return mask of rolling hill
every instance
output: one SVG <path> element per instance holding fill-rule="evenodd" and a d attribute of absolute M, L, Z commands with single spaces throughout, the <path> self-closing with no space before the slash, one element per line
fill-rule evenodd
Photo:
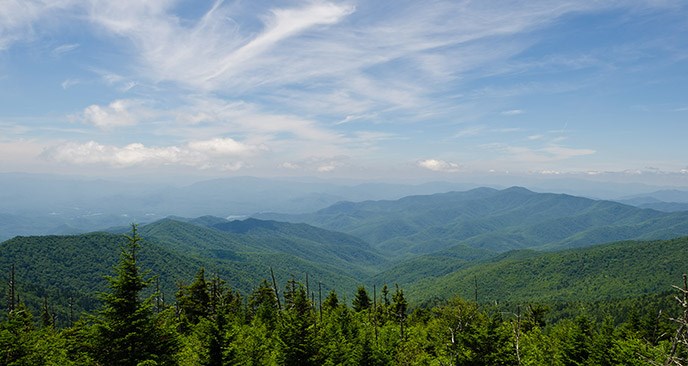
<path fill-rule="evenodd" d="M 681 276 L 688 271 L 688 236 L 669 240 L 655 241 L 627 241 L 557 252 L 515 251 L 504 253 L 497 257 L 462 265 L 459 269 L 446 274 L 438 273 L 415 276 L 418 280 L 407 284 L 406 289 L 411 299 L 426 300 L 438 297 L 447 298 L 457 294 L 472 299 L 477 285 L 479 302 L 548 302 L 597 301 L 629 298 L 669 291 L 672 285 L 681 283 Z M 377 275 L 373 281 L 390 283 L 404 275 L 409 276 L 408 269 L 419 268 L 424 259 L 419 258 Z"/>
<path fill-rule="evenodd" d="M 594 200 L 560 194 L 536 193 L 523 188 L 514 187 L 504 190 L 486 188 L 424 196 L 411 196 L 392 201 L 341 202 L 311 214 L 284 216 L 272 214 L 263 216 L 288 218 L 292 223 L 254 218 L 237 221 L 211 216 L 204 216 L 192 219 L 168 218 L 138 227 L 145 244 L 141 256 L 143 266 L 160 276 L 160 284 L 168 299 L 172 299 L 178 282 L 188 282 L 202 265 L 209 274 L 217 274 L 245 295 L 269 275 L 272 267 L 280 285 L 292 277 L 304 281 L 307 273 L 313 283 L 322 282 L 326 290 L 334 288 L 341 293 L 350 295 L 359 284 L 400 283 L 414 300 L 421 301 L 448 294 L 472 295 L 477 280 L 482 301 L 519 301 L 530 298 L 546 301 L 564 301 L 579 296 L 592 301 L 635 296 L 664 290 L 679 277 L 688 258 L 688 238 L 659 241 L 688 234 L 688 213 L 669 213 L 643 209 L 614 202 Z M 17 237 L 0 243 L 0 268 L 17 267 L 17 280 L 25 300 L 37 309 L 43 297 L 62 300 L 55 304 L 64 315 L 70 298 L 75 309 L 91 310 L 97 305 L 96 294 L 106 288 L 103 276 L 110 274 L 127 227 L 108 232 L 75 235 Z M 616 244 L 597 245 L 626 239 Z M 654 240 L 640 242 L 627 240 Z"/>
<path fill-rule="evenodd" d="M 351 292 L 366 278 L 376 272 L 386 261 L 365 242 L 345 234 L 331 232 L 310 226 L 254 220 L 230 223 L 223 219 L 205 217 L 188 222 L 166 219 L 139 227 L 139 233 L 144 239 L 141 255 L 141 266 L 160 278 L 160 285 L 167 299 L 173 299 L 179 282 L 189 282 L 200 267 L 205 267 L 208 274 L 217 274 L 231 286 L 246 295 L 263 279 L 269 278 L 271 266 L 280 285 L 292 277 L 304 282 L 307 273 L 313 282 L 321 282 L 326 290 L 336 287 Z M 105 276 L 110 274 L 118 258 L 119 248 L 126 239 L 119 228 L 116 233 L 92 233 L 76 235 L 15 237 L 0 244 L 0 268 L 8 270 L 14 263 L 20 296 L 34 309 L 39 309 L 44 297 L 50 300 L 64 319 L 71 300 L 74 311 L 93 310 L 97 304 L 97 293 L 106 290 Z M 221 225 L 221 230 L 203 224 Z"/>
<path fill-rule="evenodd" d="M 688 212 L 669 213 L 639 208 L 609 201 L 602 201 L 562 194 L 536 193 L 520 187 L 514 187 L 503 190 L 480 188 L 463 192 L 453 192 L 423 196 L 412 196 L 393 201 L 342 202 L 310 214 L 294 215 L 260 214 L 255 217 L 294 222 L 302 222 L 332 230 L 341 231 L 361 238 L 385 254 L 394 257 L 405 257 L 436 252 L 459 245 L 499 252 L 519 249 L 556 250 L 587 246 L 621 240 L 633 240 L 667 239 L 688 234 Z"/>

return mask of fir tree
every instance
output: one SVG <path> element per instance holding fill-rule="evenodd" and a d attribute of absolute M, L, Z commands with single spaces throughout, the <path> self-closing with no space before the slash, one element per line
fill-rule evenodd
<path fill-rule="evenodd" d="M 183 316 L 184 320 L 191 325 L 194 325 L 198 323 L 202 317 L 207 317 L 210 311 L 210 300 L 209 287 L 205 279 L 205 273 L 204 268 L 201 267 L 197 273 L 193 281 L 188 287 L 182 286 L 177 294 L 177 299 L 179 306 L 179 310 Z"/>
<path fill-rule="evenodd" d="M 317 351 L 315 333 L 315 315 L 305 289 L 302 285 L 292 281 L 290 282 L 285 293 L 285 304 L 290 305 L 283 312 L 278 334 L 281 348 L 281 357 L 280 364 L 288 366 L 292 365 L 296 366 L 313 365 L 319 364 L 315 358 L 317 355 Z"/>
<path fill-rule="evenodd" d="M 175 343 L 172 336 L 156 324 L 152 309 L 154 295 L 142 300 L 141 292 L 151 283 L 150 279 L 146 280 L 138 265 L 138 257 L 141 239 L 137 232 L 137 226 L 132 224 L 132 235 L 127 237 L 127 242 L 122 248 L 119 261 L 115 268 L 115 275 L 107 278 L 109 291 L 101 295 L 103 305 L 96 319 L 96 328 L 97 334 L 95 358 L 104 364 L 113 365 L 134 366 L 145 361 L 155 361 L 159 364 L 168 364 L 175 350 Z"/>
<path fill-rule="evenodd" d="M 353 308 L 357 313 L 363 310 L 369 309 L 371 306 L 371 299 L 368 294 L 364 286 L 359 286 L 356 293 L 355 297 L 352 302 Z"/>

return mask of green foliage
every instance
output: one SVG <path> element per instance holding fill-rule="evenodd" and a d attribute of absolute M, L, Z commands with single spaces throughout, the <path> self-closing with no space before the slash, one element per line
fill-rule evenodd
<path fill-rule="evenodd" d="M 557 252 L 535 253 L 511 252 L 490 260 L 477 263 L 452 273 L 434 278 L 425 278 L 407 286 L 409 298 L 417 300 L 426 300 L 436 296 L 445 297 L 449 294 L 458 294 L 472 299 L 477 289 L 480 303 L 527 302 L 533 300 L 552 303 L 582 301 L 588 302 L 637 297 L 669 290 L 669 285 L 685 271 L 685 264 L 688 259 L 688 237 L 662 241 L 636 242 L 622 242 Z"/>
<path fill-rule="evenodd" d="M 278 362 L 282 365 L 291 365 L 295 366 L 304 365 L 318 365 L 317 358 L 317 349 L 315 323 L 315 315 L 310 301 L 303 286 L 292 281 L 288 285 L 285 294 L 285 310 L 281 313 L 281 317 L 277 331 L 281 356 Z"/>
<path fill-rule="evenodd" d="M 547 305 L 533 304 L 510 312 L 498 307 L 487 307 L 456 297 L 429 308 L 418 308 L 409 314 L 403 290 L 397 286 L 388 304 L 382 299 L 359 312 L 339 302 L 333 290 L 324 303 L 321 316 L 307 296 L 304 286 L 292 279 L 285 286 L 283 308 L 278 308 L 274 291 L 264 280 L 244 302 L 217 277 L 208 281 L 203 270 L 198 271 L 191 284 L 179 293 L 189 309 L 166 307 L 158 313 L 153 312 L 152 299 L 138 296 L 148 283 L 136 263 L 137 239 L 135 231 L 123 251 L 115 275 L 109 279 L 111 291 L 104 301 L 103 309 L 93 317 L 86 317 L 69 328 L 35 327 L 30 311 L 21 303 L 0 324 L 0 353 L 3 365 L 227 365 L 557 365 L 644 365 L 652 362 L 663 363 L 671 353 L 671 339 L 649 340 L 641 317 L 630 316 L 618 325 L 611 316 L 599 319 L 586 313 L 552 322 L 543 320 L 550 311 L 562 312 Z M 625 300 L 639 309 L 647 309 L 645 299 Z M 188 316 L 190 308 L 196 316 L 192 322 Z M 676 355 L 684 355 L 688 350 L 681 347 Z M 662 320 L 662 324 L 672 324 L 666 315 Z M 198 292 L 195 302 L 190 300 L 194 290 Z M 670 311 L 675 317 L 679 312 L 675 306 Z M 675 324 L 666 330 L 673 335 Z"/>
<path fill-rule="evenodd" d="M 132 235 L 127 237 L 128 241 L 122 248 L 119 261 L 115 268 L 115 276 L 107 277 L 109 292 L 101 294 L 103 305 L 95 319 L 96 335 L 95 358 L 105 364 L 114 365 L 129 365 L 134 366 L 144 361 L 151 360 L 162 363 L 168 363 L 170 355 L 175 351 L 175 341 L 172 335 L 167 333 L 156 321 L 152 309 L 153 296 L 143 299 L 140 293 L 151 283 L 151 279 L 144 279 L 144 275 L 141 271 L 137 262 L 137 256 L 141 246 L 136 226 L 132 225 Z"/>
<path fill-rule="evenodd" d="M 372 301 L 366 290 L 364 286 L 359 286 L 357 290 L 356 294 L 353 300 L 352 304 L 355 311 L 360 312 L 368 309 L 372 306 Z"/>
<path fill-rule="evenodd" d="M 230 224 L 205 217 L 202 226 L 167 220 L 144 227 L 146 245 L 142 246 L 135 226 L 131 236 L 98 233 L 64 237 L 18 238 L 0 244 L 0 265 L 16 264 L 17 292 L 22 300 L 0 323 L 0 365 L 180 364 L 185 365 L 637 365 L 668 360 L 678 325 L 669 320 L 682 314 L 671 294 L 664 292 L 682 274 L 688 257 L 688 238 L 646 242 L 623 242 L 582 249 L 543 253 L 522 250 L 499 254 L 462 245 L 407 261 L 365 282 L 384 261 L 362 241 L 310 226 L 251 220 Z M 505 227 L 516 222 L 517 205 L 542 208 L 533 220 L 549 218 L 571 225 L 571 236 L 579 228 L 619 214 L 621 227 L 655 214 L 633 212 L 624 207 L 552 195 L 545 197 L 519 189 L 499 193 L 503 199 L 513 200 L 513 208 L 500 214 Z M 320 310 L 302 285 L 290 274 L 305 272 L 331 286 Z M 478 212 L 495 213 L 488 196 L 498 194 L 489 190 L 463 195 L 457 202 Z M 394 211 L 394 203 L 369 203 L 364 220 Z M 363 285 L 401 278 L 391 294 L 386 284 L 372 299 Z M 384 225 L 398 235 L 421 224 L 406 219 Z M 262 279 L 271 265 L 276 269 L 277 283 L 287 283 L 283 290 Z M 442 213 L 423 221 L 426 226 L 446 215 L 467 215 L 447 206 Z M 152 277 L 141 267 L 154 270 L 167 301 L 152 286 Z M 422 197 L 403 201 L 409 207 L 431 207 Z M 426 235 L 455 235 L 454 229 L 433 227 Z M 471 236 L 487 226 L 456 225 Z M 563 209 L 581 213 L 574 222 L 567 216 L 557 217 Z M 536 225 L 529 228 L 544 236 L 558 235 Z M 115 274 L 103 282 L 100 275 L 114 266 Z M 676 357 L 688 356 L 688 348 L 680 345 Z M 100 306 L 100 310 L 90 317 L 79 313 Z M 70 303 L 74 304 L 75 313 L 66 321 Z M 441 248 L 443 243 L 431 240 L 428 247 Z M 513 238 L 528 239 L 520 228 Z M 544 202 L 563 204 L 564 208 L 551 208 Z M 340 300 L 335 288 L 353 301 Z M 356 212 L 355 207 L 343 205 L 340 209 Z M 186 280 L 177 289 L 174 308 L 171 293 Z"/>

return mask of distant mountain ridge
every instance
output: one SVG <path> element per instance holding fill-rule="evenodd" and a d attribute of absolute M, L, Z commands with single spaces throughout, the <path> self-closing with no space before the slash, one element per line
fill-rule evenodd
<path fill-rule="evenodd" d="M 641 208 L 646 208 L 660 211 L 669 212 L 688 211 L 688 191 L 674 190 L 662 190 L 645 194 L 623 197 L 616 200 L 618 202 L 635 206 Z"/>
<path fill-rule="evenodd" d="M 328 229 L 345 232 L 363 239 L 384 253 L 394 256 L 404 256 L 431 253 L 460 245 L 500 252 L 517 249 L 556 250 L 630 239 L 667 239 L 688 234 L 688 212 L 669 213 L 639 208 L 610 201 L 602 201 L 562 194 L 536 193 L 521 187 L 513 187 L 503 190 L 480 188 L 462 192 L 453 192 L 421 196 L 411 196 L 392 201 L 341 202 L 311 214 L 295 215 L 261 214 L 255 217 L 283 221 L 302 222 Z"/>
<path fill-rule="evenodd" d="M 337 183 L 312 179 L 303 181 L 291 179 L 243 177 L 233 177 L 206 180 L 190 184 L 117 181 L 70 176 L 11 173 L 0 173 L 0 240 L 8 239 L 16 235 L 45 235 L 89 232 L 132 223 L 150 223 L 169 216 L 196 217 L 203 215 L 212 215 L 224 218 L 236 216 L 241 217 L 266 210 L 290 213 L 308 212 L 326 207 L 341 200 L 355 200 L 397 198 L 412 194 L 422 194 L 475 187 L 475 184 L 436 182 L 420 184 L 370 183 L 353 184 Z"/>

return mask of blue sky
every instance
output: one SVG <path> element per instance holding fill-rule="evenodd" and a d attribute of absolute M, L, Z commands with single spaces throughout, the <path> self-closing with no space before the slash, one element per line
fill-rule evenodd
<path fill-rule="evenodd" d="M 195 1 L 3 0 L 0 4 L 0 171 L 95 175 L 184 174 L 203 176 L 309 176 L 343 178 L 448 180 L 493 174 L 590 177 L 614 176 L 637 182 L 648 176 L 661 183 L 688 186 L 688 4 L 685 0 L 567 1 Z"/>

